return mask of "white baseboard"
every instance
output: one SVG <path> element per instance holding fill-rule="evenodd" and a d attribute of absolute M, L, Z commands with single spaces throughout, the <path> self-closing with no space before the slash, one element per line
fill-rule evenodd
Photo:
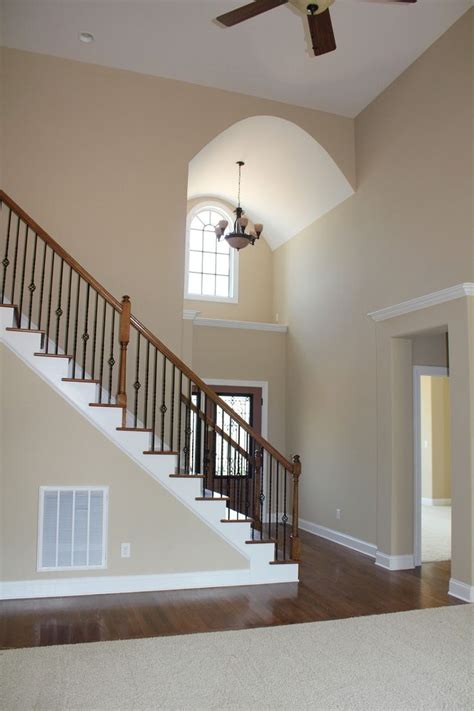
<path fill-rule="evenodd" d="M 469 603 L 474 603 L 474 586 L 473 586 L 451 578 L 449 582 L 449 589 L 448 594 Z"/>
<path fill-rule="evenodd" d="M 449 498 L 444 499 L 440 498 L 436 499 L 422 497 L 422 503 L 423 505 L 432 506 L 450 506 L 451 504 L 451 499 Z"/>
<path fill-rule="evenodd" d="M 12 581 L 0 582 L 0 600 L 105 594 L 221 587 L 298 581 L 298 564 L 293 565 L 269 565 L 263 572 L 246 568 L 231 570 L 127 576 L 102 576 L 70 578 L 47 578 L 34 580 Z"/>
<path fill-rule="evenodd" d="M 336 543 L 343 546 L 370 556 L 375 558 L 377 550 L 376 545 L 367 542 L 344 533 L 331 529 L 325 527 L 300 518 L 299 527 L 303 530 Z"/>
<path fill-rule="evenodd" d="M 388 555 L 378 550 L 376 554 L 376 559 L 375 561 L 376 565 L 392 571 L 397 571 L 401 570 L 412 569 L 415 567 L 414 556 L 413 554 L 397 555 Z"/>

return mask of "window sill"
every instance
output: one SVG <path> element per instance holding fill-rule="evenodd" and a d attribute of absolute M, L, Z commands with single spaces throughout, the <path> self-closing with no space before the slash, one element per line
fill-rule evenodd
<path fill-rule="evenodd" d="M 238 297 L 232 297 L 208 296 L 204 295 L 190 294 L 186 293 L 184 296 L 184 300 L 196 302 L 197 301 L 210 302 L 232 304 L 238 304 Z"/>

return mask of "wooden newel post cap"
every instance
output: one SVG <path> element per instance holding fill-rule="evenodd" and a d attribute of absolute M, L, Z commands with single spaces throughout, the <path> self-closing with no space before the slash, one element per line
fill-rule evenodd
<path fill-rule="evenodd" d="M 125 303 L 130 302 L 130 297 L 128 295 L 124 295 L 122 298 L 122 303 Z"/>
<path fill-rule="evenodd" d="M 299 476 L 301 473 L 301 465 L 300 456 L 298 455 L 294 455 L 292 459 L 293 463 L 293 471 L 294 475 Z"/>

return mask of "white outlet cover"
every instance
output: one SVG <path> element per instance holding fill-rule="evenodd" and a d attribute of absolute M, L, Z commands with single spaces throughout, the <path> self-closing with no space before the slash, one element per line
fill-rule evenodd
<path fill-rule="evenodd" d="M 124 558 L 129 558 L 131 555 L 131 548 L 130 543 L 122 543 L 121 546 L 121 557 Z"/>

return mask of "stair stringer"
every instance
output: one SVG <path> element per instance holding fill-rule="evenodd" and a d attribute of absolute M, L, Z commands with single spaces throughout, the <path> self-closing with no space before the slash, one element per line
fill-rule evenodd
<path fill-rule="evenodd" d="M 98 384 L 83 382 L 63 382 L 61 378 L 68 378 L 72 363 L 65 358 L 38 357 L 34 354 L 42 351 L 43 337 L 38 333 L 7 331 L 13 324 L 13 308 L 3 307 L 0 311 L 0 340 L 36 374 L 51 387 L 90 423 L 158 483 L 166 489 L 195 515 L 249 561 L 248 584 L 259 584 L 298 581 L 298 564 L 270 565 L 274 555 L 274 544 L 268 543 L 249 545 L 245 542 L 251 538 L 251 529 L 248 523 L 224 523 L 220 520 L 226 517 L 226 505 L 224 501 L 196 501 L 201 494 L 201 480 L 190 478 L 171 478 L 170 474 L 176 471 L 177 456 L 170 454 L 146 455 L 142 453 L 149 449 L 151 435 L 147 433 L 118 431 L 122 421 L 121 409 L 113 407 L 90 407 L 90 403 L 97 402 Z"/>

